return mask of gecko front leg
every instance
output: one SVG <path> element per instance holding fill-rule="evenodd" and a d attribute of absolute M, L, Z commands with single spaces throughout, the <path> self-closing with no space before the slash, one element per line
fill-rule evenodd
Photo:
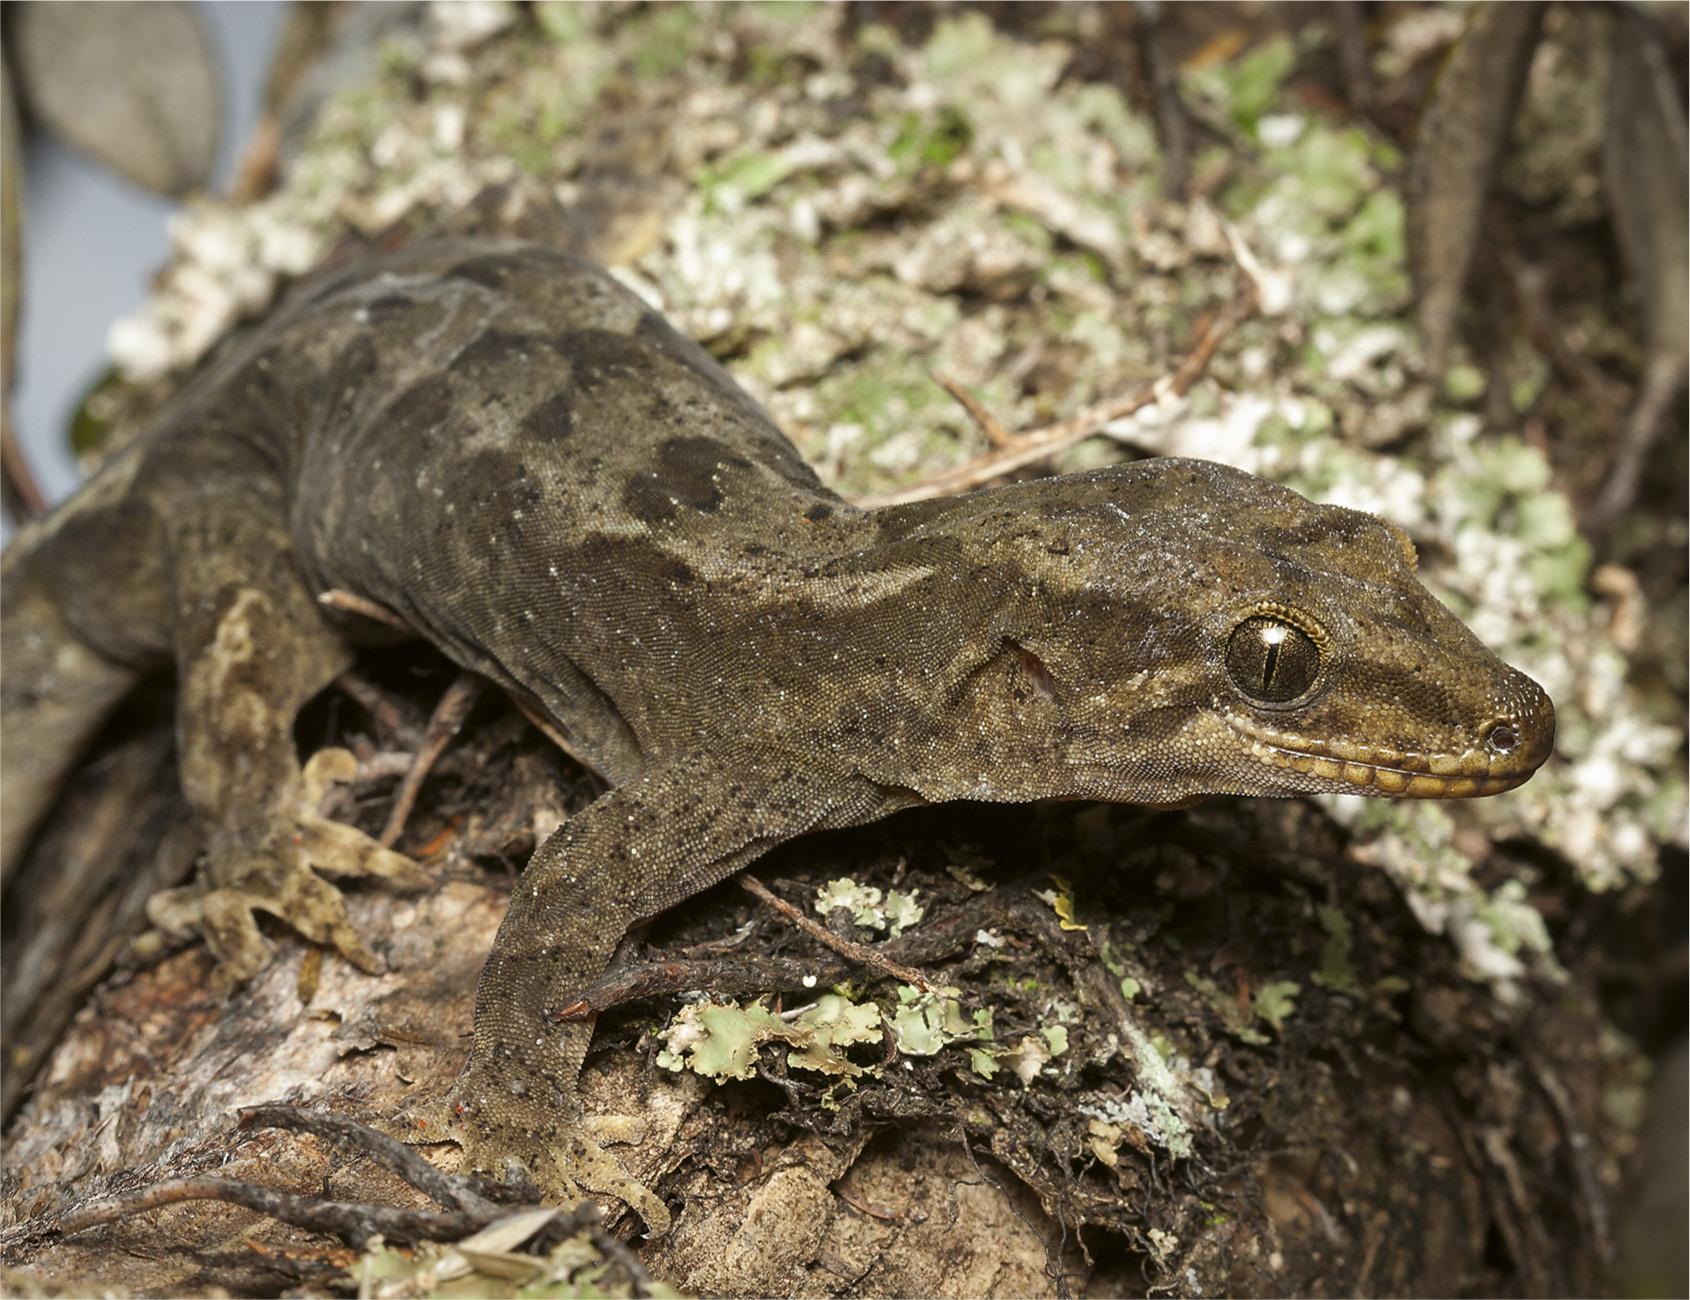
<path fill-rule="evenodd" d="M 638 1211 L 654 1236 L 668 1230 L 668 1208 L 594 1141 L 583 1118 L 575 1086 L 592 1034 L 593 1020 L 575 1018 L 581 996 L 608 964 L 618 942 L 630 926 L 721 880 L 784 840 L 809 830 L 858 824 L 918 800 L 908 792 L 883 790 L 860 776 L 837 776 L 777 755 L 743 763 L 721 756 L 693 756 L 609 792 L 554 833 L 536 853 L 518 883 L 477 987 L 474 1037 L 468 1064 L 444 1101 L 412 1109 L 391 1130 L 414 1143 L 451 1139 L 463 1145 L 465 1167 L 502 1178 L 513 1162 L 527 1169 L 550 1201 L 572 1201 L 589 1192 L 617 1196 Z"/>

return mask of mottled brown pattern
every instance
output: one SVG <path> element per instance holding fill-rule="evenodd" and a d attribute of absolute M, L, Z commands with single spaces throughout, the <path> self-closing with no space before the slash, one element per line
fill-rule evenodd
<path fill-rule="evenodd" d="M 292 854 L 301 780 L 288 733 L 295 713 L 347 654 L 313 598 L 332 587 L 387 608 L 448 654 L 536 705 L 615 788 L 558 831 L 528 865 L 480 981 L 472 1057 L 452 1095 L 415 1115 L 462 1142 L 472 1165 L 496 1172 L 514 1158 L 557 1197 L 588 1188 L 623 1196 L 659 1229 L 668 1210 L 586 1136 L 574 1093 L 592 1022 L 564 1019 L 632 922 L 664 910 L 805 830 L 856 825 L 917 801 L 1086 797 L 1169 805 L 1210 793 L 1285 795 L 1334 790 L 1435 796 L 1489 793 L 1523 782 L 1550 752 L 1554 712 L 1538 687 L 1494 658 L 1414 577 L 1412 548 L 1399 530 L 1214 464 L 1155 460 L 877 512 L 858 511 L 829 491 L 719 365 L 594 266 L 515 241 L 466 239 L 416 245 L 358 266 L 296 300 L 192 387 L 159 428 L 6 555 L 4 639 L 6 855 L 14 858 L 78 748 L 138 670 L 173 657 L 182 681 L 183 782 L 213 849 L 200 888 L 159 908 L 161 924 L 200 924 L 230 980 L 266 958 L 249 908 L 270 909 L 360 961 L 368 954 L 333 914 L 339 897 Z M 350 842 L 359 869 L 390 875 L 399 868 Z M 1257 645 L 1227 654 L 1235 629 L 1250 619 Z M 235 644 L 263 652 L 231 662 Z"/>

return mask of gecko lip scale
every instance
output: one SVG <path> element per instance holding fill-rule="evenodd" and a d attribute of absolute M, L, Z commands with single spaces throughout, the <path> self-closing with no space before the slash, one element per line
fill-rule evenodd
<path fill-rule="evenodd" d="M 1402 753 L 1333 741 L 1326 752 L 1313 752 L 1286 744 L 1292 737 L 1260 730 L 1245 720 L 1228 715 L 1226 722 L 1247 746 L 1248 755 L 1264 764 L 1335 782 L 1341 782 L 1359 793 L 1372 791 L 1400 798 L 1471 798 L 1500 793 L 1525 783 L 1546 756 L 1547 747 L 1529 743 L 1500 759 L 1472 749 L 1463 755 Z"/>

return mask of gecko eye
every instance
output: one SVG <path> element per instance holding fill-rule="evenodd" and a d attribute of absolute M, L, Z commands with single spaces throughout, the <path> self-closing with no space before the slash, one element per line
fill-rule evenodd
<path fill-rule="evenodd" d="M 1262 703 L 1277 704 L 1294 700 L 1309 690 L 1318 675 L 1321 659 L 1319 648 L 1307 632 L 1281 618 L 1270 615 L 1257 615 L 1246 619 L 1237 626 L 1229 639 L 1225 660 L 1227 672 L 1234 685 L 1251 699 Z"/>

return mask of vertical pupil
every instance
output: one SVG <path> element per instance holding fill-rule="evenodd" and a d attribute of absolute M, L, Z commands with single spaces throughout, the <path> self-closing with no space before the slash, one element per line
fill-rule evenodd
<path fill-rule="evenodd" d="M 1291 630 L 1284 624 L 1277 622 L 1265 622 L 1260 628 L 1260 635 L 1265 651 L 1262 675 L 1262 683 L 1264 690 L 1270 694 L 1282 650 Z"/>
<path fill-rule="evenodd" d="M 1267 704 L 1288 703 L 1312 688 L 1319 677 L 1322 653 L 1309 633 L 1273 614 L 1250 616 L 1235 627 L 1226 649 L 1225 668 L 1233 684 L 1250 698 Z"/>

